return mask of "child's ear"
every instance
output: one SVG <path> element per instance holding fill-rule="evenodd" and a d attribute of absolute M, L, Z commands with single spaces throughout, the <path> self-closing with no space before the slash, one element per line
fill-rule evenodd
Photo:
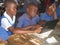
<path fill-rule="evenodd" d="M 26 11 L 29 12 L 29 8 L 28 7 Z"/>
<path fill-rule="evenodd" d="M 7 10 L 7 7 L 4 9 Z"/>
<path fill-rule="evenodd" d="M 7 6 L 5 9 L 7 12 L 9 10 Z"/>

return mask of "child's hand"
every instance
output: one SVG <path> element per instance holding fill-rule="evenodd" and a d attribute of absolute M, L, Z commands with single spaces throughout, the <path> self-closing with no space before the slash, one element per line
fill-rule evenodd
<path fill-rule="evenodd" d="M 41 26 L 44 27 L 46 22 L 45 20 L 41 20 L 40 23 Z"/>
<path fill-rule="evenodd" d="M 0 42 L 2 42 L 2 39 L 0 37 Z"/>
<path fill-rule="evenodd" d="M 41 27 L 37 29 L 36 28 L 35 33 L 40 33 L 43 27 Z"/>
<path fill-rule="evenodd" d="M 56 10 L 56 5 L 54 4 L 52 4 L 52 9 L 54 13 Z"/>
<path fill-rule="evenodd" d="M 35 25 L 31 27 L 37 29 L 41 27 L 41 25 Z"/>
<path fill-rule="evenodd" d="M 28 26 L 23 29 L 26 30 L 33 28 L 32 27 L 32 26 Z"/>

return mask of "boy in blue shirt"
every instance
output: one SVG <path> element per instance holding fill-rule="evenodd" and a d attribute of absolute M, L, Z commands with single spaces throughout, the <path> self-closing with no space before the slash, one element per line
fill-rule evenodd
<path fill-rule="evenodd" d="M 3 29 L 2 31 L 0 27 L 0 31 L 2 35 L 0 35 L 0 38 L 4 40 L 4 39 L 2 38 L 3 36 L 2 35 L 4 35 L 5 36 L 4 34 L 7 34 L 8 36 L 7 37 L 13 34 L 12 33 L 15 33 L 15 34 L 21 34 L 21 33 L 37 33 L 40 32 L 41 30 L 40 28 L 36 29 L 32 31 L 31 30 L 28 30 L 26 28 L 14 28 L 13 24 L 14 25 L 16 17 L 15 16 L 17 11 L 17 5 L 16 5 L 16 2 L 14 2 L 13 0 L 6 0 L 6 2 L 5 2 L 5 11 L 1 19 L 1 26 Z M 6 33 L 3 33 L 3 31 Z M 6 38 L 5 40 L 7 40 Z M 28 27 L 27 28 L 28 28 Z M 2 36 L 2 37 L 1 36 Z"/>
<path fill-rule="evenodd" d="M 39 23 L 39 16 L 37 15 L 38 7 L 35 4 L 32 3 L 28 4 L 27 9 L 26 9 L 26 13 L 23 14 L 18 20 L 18 24 L 17 24 L 17 27 L 24 28 L 24 27 L 31 26 L 33 27 L 34 26 L 34 27 L 36 26 L 37 27 L 36 25 Z M 35 25 L 35 26 L 34 25 Z"/>

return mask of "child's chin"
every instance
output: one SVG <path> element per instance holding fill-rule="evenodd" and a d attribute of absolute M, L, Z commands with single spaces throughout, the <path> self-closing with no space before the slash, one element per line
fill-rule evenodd
<path fill-rule="evenodd" d="M 16 14 L 13 14 L 14 17 Z"/>

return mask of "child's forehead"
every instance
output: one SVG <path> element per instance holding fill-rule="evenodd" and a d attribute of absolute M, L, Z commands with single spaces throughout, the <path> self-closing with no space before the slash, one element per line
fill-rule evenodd
<path fill-rule="evenodd" d="M 27 8 L 32 7 L 36 7 L 38 6 L 33 3 L 29 3 L 27 6 Z"/>
<path fill-rule="evenodd" d="M 12 2 L 7 4 L 10 5 L 15 4 L 15 5 L 17 4 Z"/>
<path fill-rule="evenodd" d="M 27 8 L 32 9 L 37 9 L 39 8 L 33 5 L 32 5 Z"/>
<path fill-rule="evenodd" d="M 5 8 L 7 6 L 11 6 L 13 4 L 17 5 L 16 4 L 16 2 L 14 1 L 5 1 L 4 4 Z"/>
<path fill-rule="evenodd" d="M 18 6 L 14 3 L 9 3 L 9 4 L 5 6 L 7 7 Z"/>
<path fill-rule="evenodd" d="M 16 5 L 17 6 L 15 3 L 10 3 L 10 5 Z"/>

